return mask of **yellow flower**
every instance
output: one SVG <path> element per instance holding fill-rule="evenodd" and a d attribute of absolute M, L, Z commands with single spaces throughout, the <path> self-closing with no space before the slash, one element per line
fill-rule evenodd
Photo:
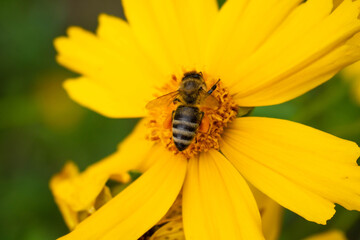
<path fill-rule="evenodd" d="M 100 24 L 96 35 L 76 27 L 68 29 L 68 37 L 57 38 L 55 45 L 59 53 L 57 60 L 63 65 L 81 74 L 79 78 L 67 80 L 64 85 L 71 98 L 83 105 L 106 116 L 115 118 L 144 117 L 132 135 L 123 143 L 113 160 L 91 167 L 92 174 L 81 174 L 74 183 L 69 182 L 61 189 L 57 189 L 57 197 L 74 209 L 89 209 L 111 176 L 120 175 L 130 169 L 139 169 L 145 173 L 137 180 L 81 223 L 69 234 L 61 239 L 136 239 L 142 236 L 164 216 L 180 193 L 182 194 L 182 215 L 186 239 L 263 239 L 260 215 L 254 198 L 244 178 L 258 189 L 281 205 L 309 220 L 323 224 L 333 216 L 335 202 L 349 209 L 360 210 L 360 169 L 356 162 L 360 152 L 356 144 L 300 124 L 284 120 L 258 117 L 234 117 L 246 114 L 252 107 L 279 104 L 299 96 L 329 79 L 342 68 L 360 59 L 360 22 L 358 18 L 360 1 L 345 0 L 335 8 L 330 0 L 309 0 L 304 3 L 300 0 L 228 0 L 219 11 L 215 0 L 179 0 L 175 1 L 153 0 L 122 0 L 128 22 L 106 15 L 100 15 Z M 219 108 L 203 110 L 210 127 L 206 132 L 199 131 L 187 150 L 179 151 L 174 145 L 171 128 L 166 128 L 166 120 L 177 107 L 176 103 L 147 112 L 145 106 L 152 99 L 178 89 L 184 74 L 193 70 L 203 77 L 208 89 L 221 79 L 212 95 L 219 104 Z"/>

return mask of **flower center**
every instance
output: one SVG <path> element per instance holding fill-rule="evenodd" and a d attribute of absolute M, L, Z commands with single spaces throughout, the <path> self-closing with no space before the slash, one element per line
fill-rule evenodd
<path fill-rule="evenodd" d="M 161 88 L 157 99 L 147 105 L 154 105 L 149 110 L 149 118 L 147 125 L 149 131 L 145 137 L 152 141 L 161 142 L 167 149 L 175 154 L 182 154 L 188 159 L 196 155 L 201 152 L 205 152 L 211 149 L 219 149 L 219 140 L 224 129 L 237 115 L 238 107 L 225 87 L 221 80 L 213 78 L 204 73 L 190 72 L 180 76 L 173 75 L 170 81 Z"/>

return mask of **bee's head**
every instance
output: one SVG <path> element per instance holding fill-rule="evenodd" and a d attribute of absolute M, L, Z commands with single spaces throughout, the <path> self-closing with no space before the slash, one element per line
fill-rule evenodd
<path fill-rule="evenodd" d="M 182 81 L 187 80 L 185 79 L 193 78 L 201 80 L 203 79 L 203 75 L 202 72 L 190 71 L 192 72 L 189 72 L 185 73 L 183 79 L 182 77 Z"/>

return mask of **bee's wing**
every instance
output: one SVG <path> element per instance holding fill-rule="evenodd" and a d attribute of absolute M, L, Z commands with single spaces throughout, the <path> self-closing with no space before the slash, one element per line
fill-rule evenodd
<path fill-rule="evenodd" d="M 219 107 L 220 105 L 219 101 L 212 95 L 208 94 L 207 92 L 202 90 L 201 92 L 200 90 L 200 106 L 204 108 L 215 109 Z"/>
<path fill-rule="evenodd" d="M 146 109 L 150 110 L 155 109 L 160 107 L 169 106 L 173 101 L 179 94 L 179 91 L 175 91 L 159 97 L 147 103 L 146 108 Z"/>

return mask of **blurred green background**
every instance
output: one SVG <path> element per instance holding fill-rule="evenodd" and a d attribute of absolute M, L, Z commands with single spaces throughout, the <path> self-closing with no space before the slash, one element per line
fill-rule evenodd
<path fill-rule="evenodd" d="M 1 76 L 0 99 L 0 189 L 4 190 L 0 195 L 0 239 L 54 239 L 67 233 L 67 229 L 49 191 L 48 182 L 51 176 L 60 170 L 67 160 L 74 160 L 81 169 L 113 152 L 118 144 L 132 129 L 137 119 L 108 119 L 86 109 L 69 100 L 61 85 L 64 78 L 77 76 L 55 63 L 55 53 L 52 42 L 55 37 L 65 35 L 66 28 L 71 25 L 78 25 L 86 29 L 94 31 L 97 25 L 97 16 L 102 12 L 118 16 L 123 16 L 120 0 L 55 0 L 51 1 L 39 0 L 0 0 L 0 68 Z M 351 84 L 337 76 L 326 84 L 290 102 L 278 106 L 259 108 L 254 111 L 254 115 L 288 119 L 306 124 L 340 137 L 360 143 L 360 107 L 355 102 L 350 94 Z M 308 222 L 294 214 L 286 212 L 281 239 L 300 239 L 313 233 L 335 228 L 345 230 L 349 239 L 360 239 L 360 214 L 337 207 L 337 214 L 326 227 Z"/>

